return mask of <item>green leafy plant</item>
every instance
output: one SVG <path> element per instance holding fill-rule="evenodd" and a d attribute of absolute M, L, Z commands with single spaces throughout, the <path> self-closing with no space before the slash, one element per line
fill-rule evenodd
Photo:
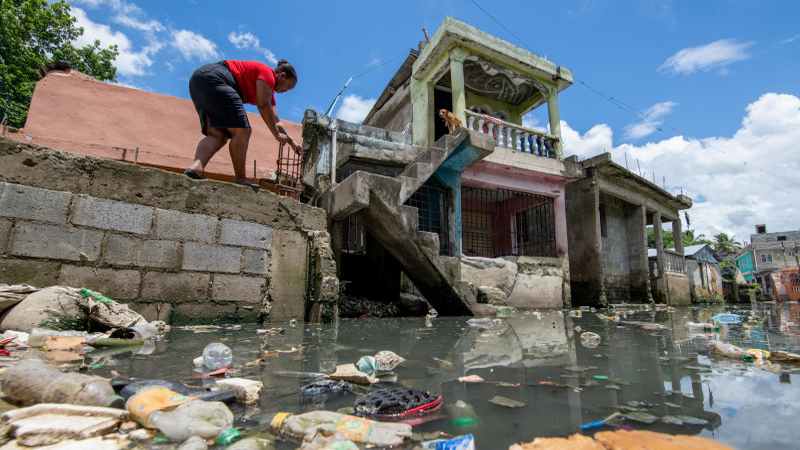
<path fill-rule="evenodd" d="M 84 30 L 76 25 L 76 19 L 71 15 L 69 4 L 64 1 L 32 0 L 0 0 L 0 67 L 0 122 L 4 119 L 9 126 L 20 127 L 24 125 L 35 85 L 45 72 L 47 66 L 52 63 L 67 63 L 74 69 L 101 80 L 116 80 L 116 69 L 113 63 L 118 55 L 116 46 L 102 47 L 99 41 L 79 47 L 75 45 L 76 39 L 82 35 Z"/>

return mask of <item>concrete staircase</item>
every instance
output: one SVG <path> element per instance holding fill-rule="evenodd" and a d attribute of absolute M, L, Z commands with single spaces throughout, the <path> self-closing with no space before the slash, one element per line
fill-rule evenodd
<path fill-rule="evenodd" d="M 376 239 L 401 265 L 404 271 L 427 300 L 443 315 L 472 315 L 476 307 L 475 295 L 471 286 L 461 281 L 457 265 L 450 262 L 453 258 L 439 257 L 439 235 L 418 230 L 418 209 L 404 204 L 470 136 L 469 132 L 463 131 L 453 136 L 445 136 L 404 169 L 400 175 L 391 177 L 360 171 L 355 172 L 336 186 L 327 196 L 326 203 L 331 220 L 341 220 L 352 214 L 358 213 L 370 235 Z"/>

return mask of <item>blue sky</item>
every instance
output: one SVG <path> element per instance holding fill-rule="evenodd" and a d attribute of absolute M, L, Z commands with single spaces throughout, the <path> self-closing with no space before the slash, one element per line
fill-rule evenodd
<path fill-rule="evenodd" d="M 152 91 L 188 98 L 187 80 L 195 67 L 221 59 L 287 59 L 296 66 L 301 80 L 296 90 L 278 97 L 279 113 L 288 120 L 299 121 L 306 107 L 323 109 L 350 75 L 374 69 L 352 83 L 342 115 L 356 121 L 379 94 L 407 51 L 421 39 L 423 25 L 432 33 L 449 14 L 571 69 L 576 78 L 637 111 L 624 110 L 577 82 L 560 96 L 567 150 L 584 157 L 608 149 L 618 159 L 627 154 L 664 176 L 671 191 L 684 190 L 700 200 L 694 212 L 709 213 L 697 226 L 708 234 L 725 230 L 747 239 L 753 222 L 767 222 L 771 229 L 800 228 L 800 211 L 770 195 L 778 186 L 753 195 L 752 181 L 769 173 L 773 168 L 749 159 L 742 135 L 759 143 L 758 133 L 777 120 L 770 113 L 781 109 L 792 118 L 767 139 L 783 157 L 774 164 L 789 181 L 800 165 L 799 151 L 784 146 L 800 115 L 800 2 L 774 1 L 569 0 L 560 2 L 476 0 L 514 33 L 507 31 L 468 0 L 412 0 L 400 3 L 380 1 L 284 2 L 173 0 L 169 1 L 123 0 L 73 0 L 74 13 L 86 30 L 86 38 L 120 45 L 119 82 Z M 714 189 L 722 175 L 747 175 L 727 189 L 743 189 L 740 198 L 723 198 Z M 717 165 L 729 166 L 731 157 L 743 160 L 726 171 L 714 172 Z M 534 114 L 540 124 L 547 119 L 544 114 Z M 678 157 L 683 165 L 672 164 Z"/>

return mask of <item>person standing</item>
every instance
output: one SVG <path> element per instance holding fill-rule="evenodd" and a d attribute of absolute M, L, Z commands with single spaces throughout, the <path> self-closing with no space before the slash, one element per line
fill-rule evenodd
<path fill-rule="evenodd" d="M 274 69 L 258 61 L 225 60 L 217 63 L 205 65 L 195 70 L 189 82 L 190 95 L 199 116 L 202 133 L 205 137 L 198 142 L 194 161 L 183 173 L 192 179 L 204 179 L 203 171 L 210 160 L 227 142 L 237 183 L 254 187 L 258 186 L 247 181 L 245 174 L 246 158 L 251 132 L 251 127 L 244 107 L 245 103 L 255 105 L 269 130 L 280 144 L 289 144 L 299 153 L 299 147 L 288 134 L 280 122 L 276 108 L 275 93 L 287 92 L 296 86 L 298 77 L 294 67 L 285 60 L 281 60 Z"/>

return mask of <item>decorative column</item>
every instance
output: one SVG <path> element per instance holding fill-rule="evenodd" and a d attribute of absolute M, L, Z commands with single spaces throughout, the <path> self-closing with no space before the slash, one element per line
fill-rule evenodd
<path fill-rule="evenodd" d="M 427 147 L 433 143 L 434 139 L 434 128 L 433 124 L 434 116 L 434 99 L 433 84 L 428 81 L 419 79 L 412 77 L 411 82 L 412 114 L 412 122 L 413 144 L 422 147 Z"/>
<path fill-rule="evenodd" d="M 461 119 L 462 123 L 466 123 L 466 100 L 464 74 L 464 63 L 467 53 L 464 49 L 457 47 L 450 51 L 449 57 L 450 63 L 450 71 L 452 95 L 452 112 Z"/>
<path fill-rule="evenodd" d="M 560 115 L 558 101 L 558 92 L 555 87 L 548 92 L 547 105 L 548 103 L 548 115 L 550 134 L 558 138 L 555 149 L 558 160 L 562 158 L 563 148 L 561 140 Z"/>

